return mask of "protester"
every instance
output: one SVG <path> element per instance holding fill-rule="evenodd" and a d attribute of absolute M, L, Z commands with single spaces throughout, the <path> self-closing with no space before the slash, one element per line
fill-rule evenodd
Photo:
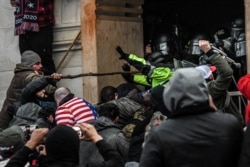
<path fill-rule="evenodd" d="M 16 11 L 14 12 L 15 16 L 15 29 L 14 34 L 19 37 L 19 48 L 21 55 L 27 50 L 31 50 L 37 53 L 41 57 L 41 61 L 43 65 L 43 70 L 46 75 L 50 75 L 56 72 L 55 66 L 52 55 L 53 33 L 53 27 L 55 23 L 54 10 L 54 0 L 34 0 L 36 1 L 28 0 L 10 0 L 11 6 L 15 7 Z"/>
<path fill-rule="evenodd" d="M 1 132 L 0 133 L 0 164 L 6 164 L 15 153 L 24 146 L 25 142 L 25 135 L 21 127 L 17 126 L 13 126 L 9 128 L 8 128 Z"/>
<path fill-rule="evenodd" d="M 207 82 L 209 92 L 212 97 L 214 102 L 218 109 L 220 109 L 227 113 L 233 114 L 235 116 L 239 119 L 239 121 L 243 123 L 243 119 L 241 114 L 238 110 L 235 104 L 232 99 L 229 95 L 228 93 L 228 89 L 231 84 L 233 75 L 233 71 L 226 59 L 219 52 L 212 48 L 210 42 L 206 40 L 199 40 L 198 44 L 201 50 L 205 55 L 204 56 L 208 63 L 216 67 L 216 77 L 212 77 L 213 73 L 207 67 L 205 70 L 205 66 L 201 66 L 197 68 L 203 75 Z"/>
<path fill-rule="evenodd" d="M 27 86 L 23 89 L 21 94 L 19 106 L 17 106 L 16 110 L 16 112 L 14 108 L 12 112 L 13 119 L 10 121 L 9 126 L 17 125 L 22 126 L 34 125 L 38 123 L 37 120 L 39 119 L 39 115 L 42 113 L 45 108 L 40 105 L 40 101 L 42 100 L 46 100 L 47 96 L 45 90 L 46 87 L 49 83 L 50 78 L 41 77 L 34 80 L 27 84 Z M 48 122 L 46 123 L 50 123 L 46 125 L 46 127 L 51 125 L 49 124 L 52 124 L 52 122 Z M 41 123 L 43 122 L 38 121 Z"/>
<path fill-rule="evenodd" d="M 243 142 L 240 156 L 239 161 L 238 167 L 249 167 L 250 163 L 250 157 L 249 159 L 250 153 L 250 146 L 249 142 L 250 136 L 250 125 L 249 122 L 246 126 L 246 130 L 244 134 Z"/>
<path fill-rule="evenodd" d="M 237 85 L 238 89 L 247 100 L 250 100 L 250 74 L 245 74 L 247 75 L 242 76 L 238 81 Z M 247 126 L 249 122 L 250 118 L 250 104 L 248 103 L 245 108 L 244 119 L 245 126 Z"/>
<path fill-rule="evenodd" d="M 118 98 L 118 91 L 116 87 L 112 86 L 106 86 L 102 88 L 100 92 L 100 99 L 102 103 L 104 103 Z"/>
<path fill-rule="evenodd" d="M 128 93 L 132 90 L 136 88 L 136 87 L 129 83 L 123 83 L 119 85 L 116 87 L 108 85 L 110 86 L 107 86 L 103 87 L 100 92 L 100 97 L 101 103 L 103 103 L 116 99 L 127 96 Z"/>
<path fill-rule="evenodd" d="M 69 88 L 63 87 L 59 87 L 55 92 L 54 96 L 58 107 L 57 108 L 55 115 L 57 125 L 63 125 L 74 126 L 77 124 L 85 122 L 86 123 L 91 122 L 97 119 L 97 113 L 93 105 L 88 102 L 85 100 L 75 96 L 76 95 L 72 94 Z"/>
<path fill-rule="evenodd" d="M 65 126 L 59 126 L 54 128 L 49 132 L 49 134 L 47 128 L 36 129 L 32 132 L 30 140 L 26 143 L 24 147 L 16 153 L 6 166 L 6 167 L 10 167 L 13 166 L 18 167 L 18 166 L 22 167 L 27 163 L 29 159 L 29 155 L 33 153 L 35 151 L 36 147 L 43 143 L 45 143 L 47 160 L 50 167 L 51 166 L 56 166 L 60 165 L 69 166 L 73 166 L 71 167 L 77 166 L 79 159 L 79 139 L 77 134 L 72 128 Z M 45 136 L 46 138 L 45 142 L 44 142 Z"/>
<path fill-rule="evenodd" d="M 42 154 L 45 154 L 46 158 L 44 163 L 51 167 L 61 166 L 70 167 L 79 167 L 79 141 L 80 143 L 79 137 L 75 130 L 72 128 L 64 125 L 56 126 L 56 127 L 49 131 L 45 128 L 37 129 L 34 130 L 29 141 L 25 145 L 22 149 L 17 152 L 8 163 L 5 167 L 23 167 L 28 161 L 29 156 L 36 148 L 38 146 L 44 143 L 45 145 L 45 152 Z M 91 125 L 86 123 L 78 124 L 78 126 L 84 135 L 84 139 L 95 143 L 100 152 L 104 156 L 104 161 L 97 163 L 90 163 L 86 165 L 89 167 L 123 167 L 122 162 L 120 157 L 118 153 L 96 132 L 95 127 Z"/>
<path fill-rule="evenodd" d="M 200 72 L 194 68 L 184 68 L 176 70 L 169 82 L 163 93 L 163 99 L 167 110 L 171 113 L 169 118 L 159 126 L 158 126 L 151 130 L 147 136 L 140 160 L 140 167 L 164 166 L 173 167 L 171 166 L 214 167 L 219 167 L 224 166 L 233 167 L 237 166 L 243 133 L 241 124 L 236 117 L 231 114 L 224 113 L 216 108 L 212 102 L 206 82 Z"/>
<path fill-rule="evenodd" d="M 9 86 L 7 90 L 6 97 L 3 104 L 0 114 L 0 128 L 3 129 L 7 128 L 11 119 L 13 119 L 8 115 L 7 108 L 10 106 L 16 105 L 17 102 L 20 101 L 20 97 L 22 89 L 30 82 L 35 79 L 40 77 L 43 75 L 42 70 L 41 58 L 40 58 L 38 54 L 30 50 L 23 52 L 21 59 L 21 63 L 17 64 L 15 69 L 14 71 L 14 75 Z M 56 87 L 57 86 L 49 84 L 45 89 L 48 96 L 53 97 L 53 94 L 56 89 Z M 62 74 L 54 73 L 50 76 L 55 79 L 55 83 L 60 80 Z M 51 101 L 53 101 L 53 98 L 51 98 Z"/>
<path fill-rule="evenodd" d="M 116 104 L 110 103 L 105 103 L 98 109 L 99 118 L 91 123 L 95 128 L 100 136 L 102 136 L 104 140 L 108 142 L 119 154 L 121 157 L 123 162 L 125 162 L 127 158 L 128 147 L 129 145 L 129 140 L 123 135 L 122 131 L 116 124 L 119 118 L 119 109 Z M 83 140 L 83 141 L 80 142 L 80 166 L 87 166 L 85 165 L 91 162 L 92 163 L 98 163 L 104 160 L 102 156 L 94 144 Z"/>
<path fill-rule="evenodd" d="M 35 123 L 35 126 L 36 124 L 38 128 L 45 128 L 52 129 L 55 125 L 56 127 L 55 114 L 55 109 L 53 108 L 47 107 L 43 107 L 41 111 L 38 114 L 38 118 Z"/>

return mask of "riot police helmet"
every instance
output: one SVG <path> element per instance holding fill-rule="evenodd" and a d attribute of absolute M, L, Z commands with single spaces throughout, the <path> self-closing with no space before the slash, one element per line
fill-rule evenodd
<path fill-rule="evenodd" d="M 232 22 L 231 29 L 231 36 L 235 38 L 236 40 L 240 34 L 240 33 L 244 32 L 245 26 L 244 20 L 242 18 L 238 18 L 236 19 Z"/>
<path fill-rule="evenodd" d="M 152 43 L 153 45 L 152 44 L 153 47 L 153 51 L 158 51 L 162 52 L 163 55 L 171 55 L 171 52 L 172 48 L 170 35 L 167 33 L 161 33 L 157 34 L 153 39 Z"/>
<path fill-rule="evenodd" d="M 189 42 L 187 48 L 188 46 L 188 51 L 186 52 L 190 55 L 195 55 L 199 56 L 203 54 L 203 53 L 200 48 L 199 45 L 199 40 L 209 40 L 209 39 L 208 35 L 204 34 L 196 34 Z"/>
<path fill-rule="evenodd" d="M 148 61 L 149 61 L 151 65 L 156 66 L 161 63 L 162 63 L 164 64 L 166 60 L 165 58 L 167 57 L 160 51 L 154 51 L 156 52 L 152 52 L 152 53 L 148 55 Z"/>

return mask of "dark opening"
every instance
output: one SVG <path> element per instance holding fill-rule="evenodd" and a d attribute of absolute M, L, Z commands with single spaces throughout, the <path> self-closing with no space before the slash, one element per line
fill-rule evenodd
<path fill-rule="evenodd" d="M 151 40 L 153 35 L 158 31 L 164 29 L 168 32 L 174 31 L 173 26 L 177 25 L 179 29 L 180 33 L 182 33 L 184 40 L 194 33 L 198 32 L 202 32 L 212 34 L 221 27 L 225 27 L 230 28 L 232 21 L 237 18 L 244 18 L 244 0 L 144 0 L 144 4 L 143 6 L 144 12 L 143 16 L 144 26 L 144 44 L 146 44 Z"/>

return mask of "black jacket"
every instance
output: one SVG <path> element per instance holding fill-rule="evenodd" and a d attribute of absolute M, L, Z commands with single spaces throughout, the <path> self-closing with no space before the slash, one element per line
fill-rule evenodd
<path fill-rule="evenodd" d="M 108 118 L 103 116 L 96 120 L 92 122 L 92 123 L 95 127 L 97 131 L 103 138 L 106 141 L 118 152 L 121 157 L 121 159 L 124 163 L 127 158 L 127 154 L 129 146 L 129 141 L 123 134 L 120 128 Z M 99 163 L 105 160 L 104 159 L 104 158 L 94 143 L 89 142 L 84 140 L 80 142 L 80 166 L 83 167 L 87 166 L 90 163 Z"/>
<path fill-rule="evenodd" d="M 242 139 L 242 128 L 241 124 L 236 117 L 231 114 L 224 113 L 219 110 L 215 110 L 210 107 L 207 85 L 199 71 L 193 68 L 185 68 L 177 70 L 164 90 L 163 97 L 166 108 L 172 114 L 167 120 L 160 125 L 153 128 L 147 136 L 140 161 L 140 167 L 150 167 L 154 166 L 161 167 L 236 167 L 238 161 Z"/>
<path fill-rule="evenodd" d="M 156 128 L 148 135 L 146 144 L 143 151 L 140 163 L 140 167 L 150 167 L 154 166 L 161 167 L 185 167 L 236 167 L 238 159 L 240 148 L 242 135 L 241 130 L 241 126 L 235 117 L 229 114 L 225 114 L 219 111 L 207 112 L 206 114 L 196 115 L 192 115 L 185 117 L 180 117 L 173 119 L 169 119 L 157 128 Z"/>
<path fill-rule="evenodd" d="M 250 165 L 250 157 L 249 159 L 250 155 L 250 123 L 248 123 L 246 131 L 244 135 L 244 141 L 243 139 L 242 149 L 241 153 L 238 167 L 249 167 Z"/>
<path fill-rule="evenodd" d="M 103 140 L 96 142 L 96 145 L 101 155 L 103 155 L 105 161 L 97 163 L 94 163 L 88 164 L 88 167 L 123 167 L 123 164 L 119 155 L 110 145 Z M 28 159 L 29 156 L 33 151 L 28 148 L 29 147 L 24 146 L 22 149 L 17 152 L 11 160 L 7 163 L 6 167 L 22 167 L 28 162 L 29 158 Z M 76 163 L 64 162 L 54 162 L 50 164 L 47 166 L 52 167 L 63 167 L 61 166 L 68 167 L 77 167 L 79 166 L 74 164 Z M 42 167 L 44 166 L 40 166 L 38 167 Z"/>

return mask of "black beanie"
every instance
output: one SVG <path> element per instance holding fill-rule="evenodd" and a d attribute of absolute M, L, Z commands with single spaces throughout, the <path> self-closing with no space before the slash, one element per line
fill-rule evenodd
<path fill-rule="evenodd" d="M 171 115 L 170 114 L 170 112 L 168 112 L 164 104 L 163 99 L 163 91 L 165 87 L 161 85 L 157 85 L 159 86 L 154 87 L 151 92 L 151 98 L 152 106 L 154 111 L 159 111 L 163 114 L 167 116 Z"/>
<path fill-rule="evenodd" d="M 79 142 L 80 144 L 79 138 L 76 131 L 71 127 L 64 125 L 59 125 L 50 130 L 46 138 L 45 143 L 48 160 L 48 161 L 52 163 L 55 162 L 69 162 L 77 164 L 79 163 Z"/>
<path fill-rule="evenodd" d="M 31 66 L 37 63 L 37 62 L 41 62 L 41 60 L 40 56 L 36 53 L 30 50 L 26 50 L 28 51 L 23 52 L 21 56 L 21 64 L 29 66 Z"/>

